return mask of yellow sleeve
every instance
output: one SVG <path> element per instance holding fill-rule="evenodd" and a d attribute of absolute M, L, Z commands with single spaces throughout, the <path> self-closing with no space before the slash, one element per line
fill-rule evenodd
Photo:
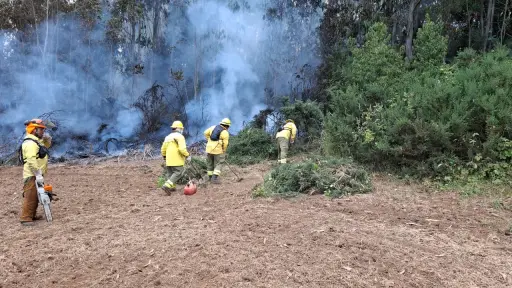
<path fill-rule="evenodd" d="M 37 165 L 37 159 L 36 161 L 38 149 L 39 148 L 37 144 L 31 141 L 27 141 L 22 144 L 22 151 L 25 162 L 26 161 L 25 165 L 27 165 L 30 170 L 35 174 L 35 170 L 36 171 L 40 169 Z"/>
<path fill-rule="evenodd" d="M 229 132 L 225 130 L 223 132 L 222 130 L 220 137 L 222 140 L 222 144 L 223 152 L 226 153 L 228 147 L 229 141 Z"/>
<path fill-rule="evenodd" d="M 190 155 L 188 151 L 187 152 L 186 141 L 185 139 L 182 135 L 181 137 L 177 137 L 178 147 L 179 152 L 185 157 L 188 157 Z"/>
<path fill-rule="evenodd" d="M 169 142 L 167 142 L 167 137 L 166 137 L 161 147 L 161 152 L 162 156 L 166 157 L 164 156 L 166 156 L 166 153 Z"/>
<path fill-rule="evenodd" d="M 204 131 L 204 135 L 207 140 L 209 140 L 210 137 L 212 132 L 212 128 L 211 127 L 209 128 Z"/>
<path fill-rule="evenodd" d="M 291 135 L 291 139 L 294 141 L 296 137 L 297 131 L 296 125 L 292 125 Z"/>

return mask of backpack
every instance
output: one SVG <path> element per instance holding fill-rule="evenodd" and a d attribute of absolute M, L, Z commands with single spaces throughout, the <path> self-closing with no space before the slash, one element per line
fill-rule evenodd
<path fill-rule="evenodd" d="M 23 159 L 23 155 L 22 146 L 25 141 L 28 140 L 35 142 L 38 146 L 38 152 L 36 157 L 37 159 L 41 159 L 47 156 L 48 155 L 49 157 L 49 152 L 48 148 L 43 145 L 42 145 L 37 141 L 31 138 L 25 138 L 20 146 L 18 150 L 18 163 L 20 164 L 24 164 L 27 162 Z"/>
<path fill-rule="evenodd" d="M 219 125 L 217 125 L 213 130 L 210 136 L 210 139 L 213 141 L 219 141 L 221 132 L 224 131 L 224 128 Z"/>

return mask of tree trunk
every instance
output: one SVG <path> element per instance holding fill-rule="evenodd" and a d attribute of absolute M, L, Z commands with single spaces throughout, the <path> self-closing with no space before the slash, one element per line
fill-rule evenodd
<path fill-rule="evenodd" d="M 37 30 L 38 25 L 36 13 L 34 3 L 34 1 L 33 0 L 31 1 L 32 7 L 32 11 L 34 19 L 34 26 L 36 37 L 37 48 L 41 50 L 41 53 L 43 53 L 42 49 L 41 49 L 39 40 L 39 36 L 38 29 Z"/>
<path fill-rule="evenodd" d="M 47 0 L 46 3 L 46 26 L 45 41 L 43 51 L 43 59 L 45 59 L 47 46 L 49 30 L 49 22 L 48 24 L 49 16 L 49 0 Z"/>
<path fill-rule="evenodd" d="M 47 71 L 47 77 L 50 77 L 51 80 L 51 70 L 50 63 L 47 63 L 47 56 L 46 58 L 47 52 L 48 43 L 49 31 L 49 21 L 48 23 L 49 17 L 49 0 L 47 0 L 46 3 L 46 23 L 45 40 L 43 48 L 43 63 L 44 67 L 43 69 Z M 46 82 L 46 86 L 47 90 L 50 94 L 51 95 L 53 94 L 52 87 L 48 82 Z"/>
<path fill-rule="evenodd" d="M 504 16 L 501 29 L 500 42 L 502 45 L 505 37 L 507 21 L 508 21 L 510 17 L 510 13 L 508 13 L 508 8 L 509 0 L 506 0 L 505 6 L 503 12 L 504 10 Z M 506 15 L 508 14 L 509 16 Z"/>
<path fill-rule="evenodd" d="M 485 38 L 485 24 L 484 26 L 485 20 L 485 0 L 481 0 L 481 6 L 480 21 L 480 25 L 482 41 L 483 42 Z"/>
<path fill-rule="evenodd" d="M 472 32 L 471 14 L 469 10 L 469 0 L 466 0 L 466 11 L 467 17 L 468 35 L 468 47 L 471 48 Z"/>
<path fill-rule="evenodd" d="M 197 39 L 197 33 L 196 33 L 194 38 L 195 38 L 194 44 L 195 50 L 195 62 L 194 81 L 194 99 L 197 99 L 199 96 L 199 81 L 200 71 L 199 73 L 200 67 L 201 56 L 200 45 L 200 40 Z"/>
<path fill-rule="evenodd" d="M 162 5 L 160 0 L 154 0 L 154 5 L 153 10 L 154 14 L 153 23 L 153 29 L 152 33 L 154 46 L 158 50 L 160 45 L 159 40 L 159 34 L 160 26 L 159 28 L 160 22 L 160 10 Z"/>
<path fill-rule="evenodd" d="M 131 24 L 131 52 L 129 66 L 130 64 L 130 71 L 131 71 L 135 72 L 134 67 L 136 60 L 136 24 L 134 20 Z M 135 73 L 132 73 L 132 85 L 131 98 L 131 102 L 134 102 L 136 98 L 135 97 L 135 89 L 134 91 L 135 83 Z"/>
<path fill-rule="evenodd" d="M 414 24 L 415 14 L 418 7 L 421 2 L 421 0 L 411 0 L 408 14 L 407 31 L 406 41 L 405 45 L 407 61 L 409 62 L 412 61 L 413 57 L 413 44 Z"/>
<path fill-rule="evenodd" d="M 393 47 L 396 43 L 397 34 L 398 24 L 398 18 L 396 14 L 395 13 L 397 12 L 393 12 L 392 21 L 393 21 L 392 28 L 391 44 Z"/>
<path fill-rule="evenodd" d="M 161 0 L 154 0 L 153 5 L 153 20 L 152 43 L 152 54 L 150 62 L 150 78 L 152 83 L 154 81 L 153 77 L 154 65 L 154 56 L 155 52 L 160 55 L 160 41 L 159 37 L 160 25 L 160 11 L 162 7 L 162 5 Z"/>
<path fill-rule="evenodd" d="M 482 47 L 482 51 L 486 52 L 487 48 L 488 40 L 490 36 L 491 33 L 492 35 L 492 22 L 494 14 L 494 8 L 495 0 L 488 0 L 486 23 Z"/>

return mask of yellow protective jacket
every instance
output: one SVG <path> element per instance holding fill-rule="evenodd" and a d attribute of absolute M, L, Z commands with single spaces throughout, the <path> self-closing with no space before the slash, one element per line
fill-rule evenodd
<path fill-rule="evenodd" d="M 173 132 L 166 137 L 161 147 L 161 152 L 162 156 L 166 157 L 166 166 L 183 166 L 185 163 L 185 159 L 190 155 L 187 149 L 185 138 L 182 134 L 177 132 Z"/>
<path fill-rule="evenodd" d="M 229 133 L 225 128 L 221 128 L 223 129 L 220 134 L 218 142 L 211 139 L 212 134 L 217 126 L 216 125 L 210 127 L 204 131 L 204 135 L 208 141 L 207 143 L 206 150 L 207 153 L 216 155 L 226 153 L 228 147 L 229 139 Z M 220 124 L 219 127 L 221 127 Z"/>
<path fill-rule="evenodd" d="M 297 130 L 296 126 L 295 124 L 290 122 L 291 123 L 287 123 L 284 125 L 284 129 L 276 134 L 276 138 L 283 137 L 287 139 L 290 139 L 290 136 L 292 141 L 295 141 Z"/>
<path fill-rule="evenodd" d="M 35 176 L 34 173 L 38 170 L 42 171 L 43 176 L 47 173 L 48 159 L 48 155 L 43 158 L 38 158 L 39 146 L 34 142 L 30 140 L 24 140 L 21 147 L 24 161 L 23 176 L 24 179 L 30 177 Z M 34 135 L 30 134 L 26 134 L 24 139 L 30 138 L 34 140 L 48 148 L 51 146 L 51 139 L 48 138 L 40 139 Z"/>

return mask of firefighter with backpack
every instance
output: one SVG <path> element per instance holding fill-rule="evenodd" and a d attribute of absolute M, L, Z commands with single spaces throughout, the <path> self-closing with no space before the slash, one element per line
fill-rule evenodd
<path fill-rule="evenodd" d="M 44 177 L 47 171 L 49 153 L 48 148 L 51 146 L 52 140 L 51 136 L 44 131 L 47 127 L 42 119 L 33 119 L 25 122 L 25 126 L 26 133 L 19 151 L 19 160 L 23 162 L 23 178 L 24 184 L 23 191 L 23 201 L 20 219 L 21 224 L 27 226 L 31 226 L 35 223 L 32 221 L 41 219 L 43 217 L 37 217 L 36 213 L 39 201 L 37 191 L 36 182 L 41 185 L 44 183 Z"/>
<path fill-rule="evenodd" d="M 278 146 L 279 155 L 278 156 L 278 163 L 283 164 L 287 163 L 287 156 L 290 144 L 294 143 L 296 137 L 297 131 L 296 125 L 295 125 L 293 120 L 287 118 L 284 125 L 280 127 L 276 135 Z"/>
<path fill-rule="evenodd" d="M 231 124 L 230 119 L 224 118 L 219 124 L 210 127 L 204 131 L 204 135 L 208 141 L 206 146 L 207 160 L 207 174 L 212 183 L 217 184 L 219 183 L 219 177 L 221 172 L 222 165 L 225 160 L 225 154 L 227 150 L 229 141 L 229 134 L 228 130 Z"/>

